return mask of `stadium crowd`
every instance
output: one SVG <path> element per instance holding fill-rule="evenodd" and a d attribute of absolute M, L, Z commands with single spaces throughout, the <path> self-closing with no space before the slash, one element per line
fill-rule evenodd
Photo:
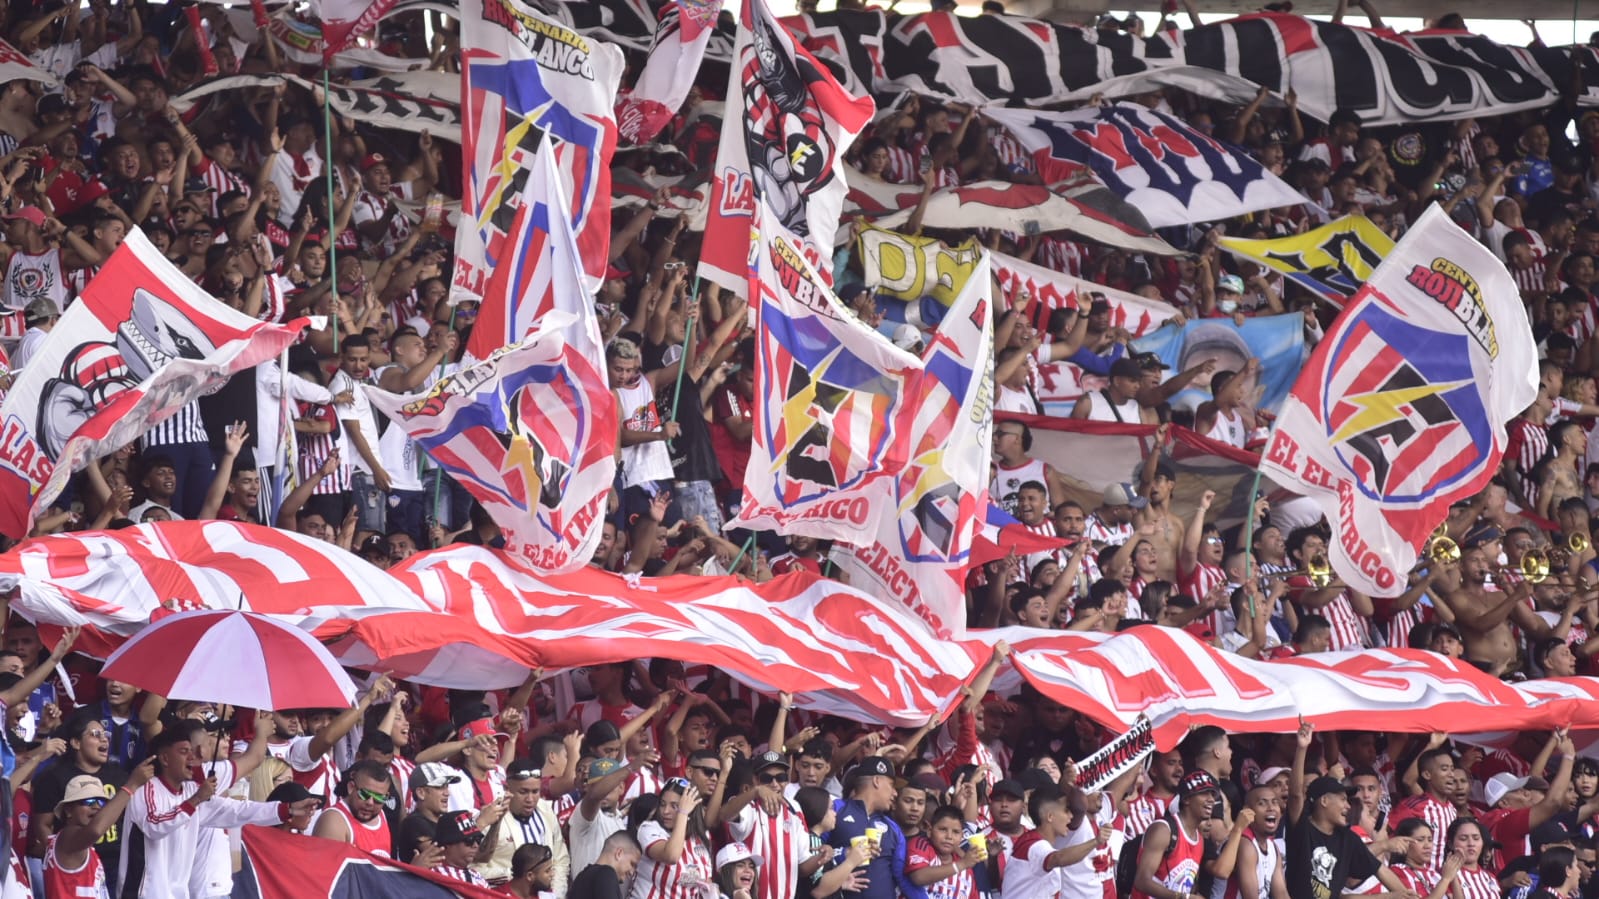
<path fill-rule="evenodd" d="M 1599 762 L 1565 732 L 1516 734 L 1492 748 L 1434 735 L 1349 732 L 1235 736 L 1207 726 L 1096 792 L 1078 789 L 1075 764 L 1118 735 L 1027 687 L 1010 696 L 989 690 L 1004 644 L 951 717 L 897 732 L 791 710 L 792 696 L 758 696 L 721 673 L 650 659 L 530 678 L 520 690 L 473 694 L 372 679 L 355 708 L 263 713 L 167 700 L 99 677 L 69 637 L 47 650 L 31 623 L 10 620 L 0 661 L 13 876 L 40 896 L 231 896 L 241 826 L 264 825 L 354 846 L 515 895 L 583 899 L 979 899 L 1404 896 L 1467 899 L 1598 896 Z M 1137 626 L 1184 628 L 1224 650 L 1255 658 L 1387 646 L 1442 652 L 1509 679 L 1593 673 L 1599 623 L 1593 516 L 1599 509 L 1599 112 L 1564 107 L 1445 123 L 1425 132 L 1438 149 L 1423 166 L 1394 152 L 1397 137 L 1341 112 L 1320 123 L 1260 98 L 1237 108 L 1171 89 L 1134 98 L 1253 153 L 1311 201 L 1192 231 L 1179 258 L 1128 253 L 1062 233 L 974 235 L 1014 256 L 1174 306 L 1181 320 L 1300 313 L 1314 342 L 1335 311 L 1275 274 L 1218 251 L 1217 236 L 1285 236 L 1357 212 L 1396 236 L 1435 202 L 1494 251 L 1515 275 L 1543 357 L 1539 399 L 1513 422 L 1501 473 L 1445 523 L 1459 560 L 1440 554 L 1395 598 L 1371 598 L 1323 578 L 1327 525 L 1282 528 L 1259 500 L 1251 526 L 1215 527 L 1208 492 L 1188 521 L 1171 509 L 1179 475 L 1159 447 L 1180 426 L 1243 449 L 1270 418 L 1256 407 L 1258 364 L 1171 372 L 1108 321 L 1108 303 L 1056 315 L 1041 332 L 1016 309 L 996 309 L 998 410 L 1037 415 L 1037 365 L 1074 357 L 1089 379 L 1072 417 L 1160 425 L 1155 449 L 1093 507 L 1063 499 L 1065 473 L 1032 456 L 1030 428 L 1003 415 L 994 427 L 994 499 L 1030 530 L 1068 540 L 1066 548 L 994 561 L 969 579 L 969 623 L 1108 631 Z M 302 71 L 271 41 L 241 39 L 215 4 L 192 19 L 176 4 L 21 0 L 4 5 L 0 34 L 65 87 L 17 78 L 0 87 L 1 291 L 11 380 L 127 234 L 137 227 L 201 288 L 252 317 L 328 316 L 328 326 L 221 394 L 198 402 L 80 474 L 35 534 L 195 519 L 249 521 L 299 531 L 381 568 L 454 541 L 495 546 L 498 526 L 367 401 L 362 384 L 414 394 L 460 366 L 476 308 L 449 304 L 452 227 L 425 202 L 460 199 L 459 149 L 442 140 L 334 117 L 327 142 L 319 96 L 292 85 L 214 93 L 180 115 L 171 98 L 214 74 Z M 621 469 L 595 567 L 629 575 L 835 573 L 825 541 L 763 535 L 750 555 L 720 528 L 740 496 L 751 439 L 755 357 L 742 299 L 691 285 L 699 242 L 665 192 L 617 216 L 601 308 L 609 377 L 622 403 Z M 859 178 L 938 187 L 980 179 L 1037 182 L 1027 153 L 978 109 L 912 95 L 881 116 L 850 153 Z M 696 113 L 725 89 L 725 70 L 710 68 L 657 146 L 618 151 L 618 170 L 706 164 L 716 120 Z M 379 47 L 455 73 L 459 48 L 446 18 L 418 11 L 383 21 Z M 295 488 L 273 496 L 279 401 L 294 400 Z M 876 327 L 879 303 L 852 256 L 840 269 L 840 299 Z M 1202 375 L 1213 397 L 1193 409 L 1165 402 Z M 926 339 L 913 324 L 883 329 L 908 350 Z M 1095 27 L 1143 29 L 1135 16 Z M 671 409 L 680 367 L 688 387 Z"/>

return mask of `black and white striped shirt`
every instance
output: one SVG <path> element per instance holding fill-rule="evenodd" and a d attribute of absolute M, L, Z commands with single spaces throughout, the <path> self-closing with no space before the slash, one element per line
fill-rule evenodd
<path fill-rule="evenodd" d="M 172 417 L 146 430 L 141 447 L 146 450 L 152 447 L 209 442 L 197 402 L 192 400 L 186 404 Z"/>

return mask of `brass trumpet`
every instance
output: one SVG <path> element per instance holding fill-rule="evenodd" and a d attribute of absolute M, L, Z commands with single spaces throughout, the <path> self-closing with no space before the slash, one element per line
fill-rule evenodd
<path fill-rule="evenodd" d="M 1266 579 L 1290 578 L 1303 576 L 1308 578 L 1314 587 L 1318 589 L 1330 586 L 1334 580 L 1334 576 L 1330 564 L 1325 555 L 1316 555 L 1307 561 L 1306 566 L 1300 569 L 1268 575 Z"/>
<path fill-rule="evenodd" d="M 1541 550 L 1535 549 L 1524 552 L 1517 566 L 1506 565 L 1501 567 L 1516 567 L 1527 582 L 1533 584 L 1539 584 L 1548 578 L 1551 568 L 1551 553 Z"/>
<path fill-rule="evenodd" d="M 1579 533 L 1572 533 L 1563 545 L 1552 548 L 1549 552 L 1549 563 L 1554 567 L 1564 568 L 1568 565 L 1572 557 L 1582 554 L 1590 548 L 1590 542 L 1586 535 Z"/>

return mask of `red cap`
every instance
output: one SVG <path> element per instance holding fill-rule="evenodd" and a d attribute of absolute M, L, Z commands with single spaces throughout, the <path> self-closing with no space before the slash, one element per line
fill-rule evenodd
<path fill-rule="evenodd" d="M 34 206 L 25 206 L 3 216 L 7 220 L 21 220 L 28 221 L 41 229 L 45 226 L 46 218 L 42 210 Z"/>
<path fill-rule="evenodd" d="M 387 165 L 387 160 L 381 153 L 368 153 L 362 160 L 360 166 L 361 171 L 365 172 L 375 166 L 380 165 Z"/>
<path fill-rule="evenodd" d="M 458 740 L 470 740 L 482 735 L 491 735 L 501 740 L 508 740 L 510 735 L 497 731 L 492 718 L 480 718 L 464 725 L 459 729 Z"/>

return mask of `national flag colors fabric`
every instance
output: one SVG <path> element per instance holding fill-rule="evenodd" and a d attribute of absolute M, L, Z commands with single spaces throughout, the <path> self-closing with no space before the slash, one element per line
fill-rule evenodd
<path fill-rule="evenodd" d="M 1364 215 L 1349 215 L 1303 234 L 1271 239 L 1219 238 L 1218 245 L 1235 256 L 1255 262 L 1280 273 L 1293 282 L 1340 306 L 1365 283 L 1394 246 L 1393 240 Z"/>
<path fill-rule="evenodd" d="M 861 322 L 838 300 L 804 256 L 803 241 L 790 233 L 763 207 L 750 290 L 756 313 L 756 365 L 753 445 L 735 526 L 848 541 L 875 531 L 886 510 L 877 502 L 879 482 L 898 475 L 909 461 L 910 449 L 898 425 L 911 398 L 906 387 L 922 369 L 922 362 Z"/>
<path fill-rule="evenodd" d="M 758 203 L 764 201 L 771 210 L 769 217 L 796 237 L 809 264 L 830 284 L 833 240 L 846 192 L 844 153 L 870 120 L 875 106 L 869 96 L 854 97 L 839 84 L 828 68 L 795 43 L 773 16 L 765 0 L 744 0 L 730 75 L 698 275 L 744 297 L 750 288 L 749 261 Z"/>
<path fill-rule="evenodd" d="M 878 596 L 900 602 L 928 623 L 941 638 L 966 632 L 965 577 L 975 536 L 987 515 L 989 464 L 992 452 L 993 338 L 989 253 L 979 250 L 976 262 L 958 284 L 947 315 L 926 342 L 921 369 L 907 385 L 908 399 L 899 429 L 909 443 L 909 461 L 903 470 L 882 485 L 884 513 L 875 532 L 867 531 L 849 541 L 854 551 L 842 554 L 851 584 Z"/>
<path fill-rule="evenodd" d="M 456 264 L 450 302 L 487 300 L 501 285 L 489 285 L 499 268 L 516 268 L 522 278 L 503 285 L 514 301 L 531 289 L 532 268 L 514 263 L 528 257 L 537 232 L 528 225 L 533 213 L 522 198 L 541 152 L 555 152 L 584 271 L 591 286 L 597 287 L 606 269 L 610 237 L 610 167 L 618 136 L 612 112 L 624 62 L 621 49 L 586 37 L 541 15 L 521 0 L 467 0 L 460 7 L 462 49 L 463 222 L 456 232 Z"/>
<path fill-rule="evenodd" d="M 138 440 L 151 427 L 177 414 L 187 403 L 222 386 L 237 373 L 272 358 L 291 344 L 311 321 L 304 318 L 281 324 L 262 323 L 211 297 L 165 257 L 138 229 L 132 231 L 55 325 L 0 404 L 5 438 L 0 443 L 0 533 L 19 539 L 29 532 L 33 515 L 60 495 L 71 475 L 93 461 Z"/>
<path fill-rule="evenodd" d="M 308 896 L 360 897 L 364 899 L 503 899 L 504 893 L 470 885 L 431 870 L 402 864 L 384 856 L 376 855 L 340 841 L 313 838 L 252 824 L 241 829 L 244 848 L 241 871 L 235 881 L 233 895 L 239 899 L 303 899 Z"/>
<path fill-rule="evenodd" d="M 1338 576 L 1355 589 L 1377 596 L 1398 595 L 1427 535 L 1443 520 L 1450 504 L 1479 492 L 1497 470 L 1507 442 L 1505 424 L 1533 402 L 1539 389 L 1538 358 L 1526 313 L 1511 275 L 1493 254 L 1454 224 L 1442 210 L 1432 206 L 1399 242 L 1318 343 L 1281 412 L 1262 469 L 1280 483 L 1317 499 L 1334 528 L 1328 557 Z"/>
<path fill-rule="evenodd" d="M 1260 210 L 1304 203 L 1304 197 L 1246 153 L 1223 144 L 1174 117 L 1133 103 L 1119 103 L 1065 112 L 1048 112 L 1019 109 L 987 109 L 984 113 L 1003 126 L 1032 154 L 1040 176 L 1053 181 L 1056 171 L 1067 177 L 1079 166 L 1088 166 L 1110 190 L 1140 209 L 1151 225 L 1157 228 L 1218 220 Z"/>

